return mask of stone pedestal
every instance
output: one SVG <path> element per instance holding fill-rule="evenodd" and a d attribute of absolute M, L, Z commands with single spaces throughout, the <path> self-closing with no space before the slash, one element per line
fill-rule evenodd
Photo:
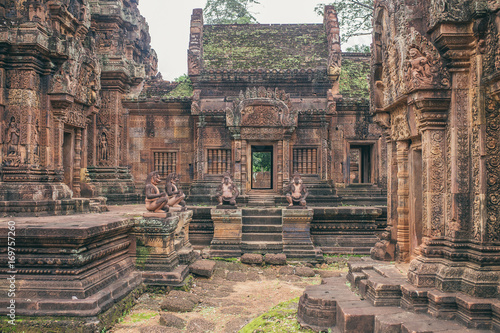
<path fill-rule="evenodd" d="M 299 258 L 322 259 L 322 254 L 321 250 L 315 248 L 311 240 L 310 225 L 313 218 L 313 209 L 305 208 L 299 206 L 300 209 L 282 209 L 283 251 L 287 256 L 289 258 Z"/>
<path fill-rule="evenodd" d="M 210 257 L 240 257 L 242 252 L 241 248 L 242 232 L 242 209 L 212 209 L 211 212 L 214 228 L 214 234 L 210 248 Z"/>
<path fill-rule="evenodd" d="M 5 219 L 0 219 L 0 234 L 6 235 L 0 239 L 0 247 L 6 251 L 8 226 L 15 225 L 15 262 L 10 270 L 5 251 L 0 261 L 0 312 L 4 317 L 7 312 L 10 301 L 8 297 L 9 284 L 7 278 L 14 274 L 16 283 L 15 299 L 16 321 L 18 316 L 54 316 L 77 317 L 94 317 L 113 307 L 121 314 L 125 309 L 118 304 L 143 283 L 140 274 L 135 269 L 130 255 L 131 239 L 129 234 L 134 224 L 133 220 L 125 219 L 117 215 L 103 215 L 96 218 L 81 214 L 61 217 L 39 217 L 35 224 L 32 218 L 13 218 L 15 224 Z M 2 324 L 0 322 L 0 331 L 4 331 Z"/>
<path fill-rule="evenodd" d="M 142 271 L 142 275 L 145 283 L 149 285 L 166 286 L 177 286 L 182 284 L 188 273 L 188 269 L 186 265 L 180 265 L 180 251 L 184 254 L 183 259 L 189 261 L 189 258 L 192 253 L 192 248 L 185 236 L 192 214 L 189 210 L 184 212 L 170 213 L 145 213 L 142 218 L 136 220 L 133 232 L 136 238 L 135 264 L 138 269 Z"/>

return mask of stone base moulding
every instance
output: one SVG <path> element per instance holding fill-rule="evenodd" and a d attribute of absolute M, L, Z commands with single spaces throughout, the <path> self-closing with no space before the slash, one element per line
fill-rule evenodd
<path fill-rule="evenodd" d="M 240 257 L 242 253 L 241 249 L 242 231 L 242 209 L 211 209 L 211 216 L 213 221 L 214 231 L 214 235 L 210 247 L 210 257 Z"/>

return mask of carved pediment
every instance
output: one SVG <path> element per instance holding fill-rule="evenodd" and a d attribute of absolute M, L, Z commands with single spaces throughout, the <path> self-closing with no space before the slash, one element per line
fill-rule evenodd
<path fill-rule="evenodd" d="M 441 57 L 436 47 L 412 27 L 408 35 L 406 45 L 407 45 L 406 60 L 404 64 L 405 79 L 408 92 L 417 89 L 426 89 L 430 88 L 445 89 L 450 87 L 450 76 L 444 65 Z"/>
<path fill-rule="evenodd" d="M 267 89 L 263 87 L 247 89 L 245 93 L 241 92 L 239 96 L 233 103 L 233 107 L 226 110 L 226 123 L 229 129 L 234 133 L 251 133 L 246 130 L 241 131 L 241 128 L 253 128 L 254 133 L 259 132 L 259 128 L 277 128 L 282 135 L 293 132 L 297 125 L 297 111 L 292 110 L 292 105 L 289 97 L 284 91 L 277 89 Z"/>

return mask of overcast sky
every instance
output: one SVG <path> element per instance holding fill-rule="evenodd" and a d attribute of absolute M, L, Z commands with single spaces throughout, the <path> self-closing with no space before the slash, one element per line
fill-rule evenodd
<path fill-rule="evenodd" d="M 191 13 L 194 8 L 201 8 L 205 6 L 206 0 L 183 0 L 179 1 L 169 0 L 139 0 L 139 9 L 148 22 L 152 41 L 152 47 L 156 50 L 159 60 L 159 70 L 165 80 L 172 80 L 187 72 L 187 52 L 189 40 L 189 29 Z M 260 5 L 255 5 L 251 9 L 259 23 L 322 23 L 323 19 L 313 11 L 316 4 L 329 1 L 313 0 L 260 0 Z M 369 44 L 369 40 L 365 43 Z"/>

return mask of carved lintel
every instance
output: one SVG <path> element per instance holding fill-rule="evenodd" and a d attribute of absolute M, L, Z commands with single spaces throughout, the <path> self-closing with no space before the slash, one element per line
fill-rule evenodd
<path fill-rule="evenodd" d="M 67 109 L 74 102 L 74 98 L 73 96 L 69 94 L 62 93 L 60 94 L 50 94 L 49 97 L 50 102 L 53 109 Z"/>

